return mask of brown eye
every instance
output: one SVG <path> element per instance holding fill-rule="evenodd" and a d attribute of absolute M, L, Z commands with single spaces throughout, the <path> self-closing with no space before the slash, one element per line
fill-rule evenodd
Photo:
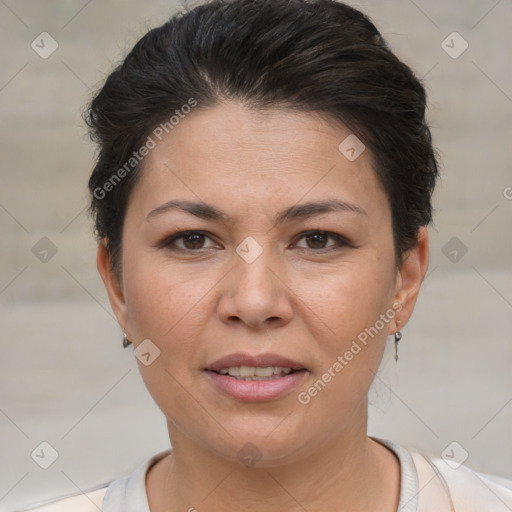
<path fill-rule="evenodd" d="M 165 248 L 170 250 L 183 251 L 198 252 L 203 249 L 213 248 L 215 245 L 212 240 L 206 233 L 192 231 L 190 232 L 181 232 L 166 238 L 158 245 L 162 248 Z M 211 244 L 205 246 L 206 240 L 210 240 Z"/>
<path fill-rule="evenodd" d="M 318 233 L 310 235 L 309 235 L 304 238 L 308 241 L 309 248 L 320 249 L 325 248 L 325 245 L 329 237 L 326 235 L 322 233 Z"/>
<path fill-rule="evenodd" d="M 190 249 L 192 250 L 196 249 L 200 249 L 204 243 L 206 237 L 202 234 L 191 234 L 182 236 L 183 244 L 186 249 Z"/>
<path fill-rule="evenodd" d="M 319 231 L 314 231 L 303 234 L 299 239 L 300 240 L 304 239 L 306 242 L 306 247 L 300 245 L 299 248 L 304 249 L 309 249 L 320 252 L 320 251 L 324 250 L 328 251 L 350 245 L 344 238 L 337 234 Z M 330 245 L 326 245 L 329 239 L 335 240 L 335 243 Z"/>

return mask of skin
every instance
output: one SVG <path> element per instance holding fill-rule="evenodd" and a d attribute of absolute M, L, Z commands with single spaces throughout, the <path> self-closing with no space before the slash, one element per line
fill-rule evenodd
<path fill-rule="evenodd" d="M 417 246 L 406 254 L 401 268 L 396 267 L 389 202 L 372 168 L 372 156 L 367 148 L 355 161 L 349 161 L 337 148 L 350 133 L 349 128 L 315 114 L 278 110 L 255 112 L 232 101 L 190 114 L 147 155 L 142 176 L 129 199 L 123 233 L 121 277 L 112 274 L 105 244 L 99 243 L 97 264 L 119 324 L 136 347 L 148 337 L 162 352 L 149 367 L 137 361 L 146 386 L 166 418 L 173 451 L 149 470 L 146 485 L 151 512 L 198 510 L 203 511 L 292 511 L 339 510 L 364 511 L 397 511 L 400 483 L 399 462 L 392 452 L 367 436 L 367 395 L 382 358 L 387 338 L 408 322 L 428 266 L 428 236 L 424 227 L 419 230 Z M 218 358 L 237 352 L 256 354 L 271 352 L 296 360 L 309 370 L 298 387 L 284 396 L 267 402 L 242 402 L 218 392 L 203 370 Z M 351 345 L 352 341 L 398 301 L 402 309 L 306 406 L 297 400 L 298 393 L 308 389 Z M 275 224 L 275 216 L 289 206 L 330 199 L 351 203 L 366 212 L 335 211 Z M 208 203 L 224 211 L 230 222 L 206 220 L 175 208 L 148 217 L 149 213 L 172 199 Z M 246 237 L 255 239 L 264 252 L 249 264 L 235 250 Z M 244 466 L 236 456 L 248 441 L 257 447 L 262 458 L 252 467 Z M 185 230 L 202 230 L 209 235 L 198 239 L 180 239 L 173 244 L 182 251 L 160 245 L 169 236 Z M 339 244 L 335 238 L 304 238 L 304 230 L 328 231 L 344 237 L 349 244 Z"/>

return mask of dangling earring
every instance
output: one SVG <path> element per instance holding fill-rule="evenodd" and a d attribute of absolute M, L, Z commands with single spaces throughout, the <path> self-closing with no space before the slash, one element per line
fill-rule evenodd
<path fill-rule="evenodd" d="M 398 330 L 397 331 L 394 335 L 395 353 L 395 360 L 397 363 L 398 359 L 398 343 L 401 339 L 402 337 L 402 333 Z M 397 329 L 398 329 L 400 324 L 401 323 L 398 319 L 396 322 Z"/>
<path fill-rule="evenodd" d="M 132 344 L 132 342 L 128 340 L 128 339 L 125 333 L 123 331 L 123 347 L 126 348 L 131 344 Z"/>
<path fill-rule="evenodd" d="M 394 336 L 395 350 L 395 360 L 397 363 L 398 359 L 398 342 L 400 341 L 402 337 L 402 333 L 399 331 L 397 331 Z"/>

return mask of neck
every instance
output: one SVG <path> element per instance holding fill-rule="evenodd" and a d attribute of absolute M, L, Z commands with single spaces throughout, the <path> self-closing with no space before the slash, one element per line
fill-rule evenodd
<path fill-rule="evenodd" d="M 170 424 L 169 430 L 173 448 L 171 455 L 162 461 L 147 482 L 151 510 L 157 512 L 190 511 L 199 510 L 203 512 L 222 510 L 228 512 L 243 509 L 265 512 L 317 510 L 326 509 L 360 511 L 374 510 L 376 503 L 381 511 L 397 511 L 400 483 L 398 460 L 388 449 L 367 437 L 366 430 L 359 425 L 342 433 L 333 440 L 327 441 L 310 455 L 287 465 L 260 467 L 249 467 L 221 458 L 193 442 Z"/>

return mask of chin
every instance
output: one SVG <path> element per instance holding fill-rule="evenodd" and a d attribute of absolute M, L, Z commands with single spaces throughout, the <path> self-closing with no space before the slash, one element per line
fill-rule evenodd
<path fill-rule="evenodd" d="M 309 452 L 313 453 L 315 444 L 307 433 L 297 426 L 294 433 L 289 424 L 285 430 L 279 432 L 279 421 L 263 422 L 264 428 L 262 422 L 254 418 L 236 427 L 227 425 L 226 430 L 233 434 L 233 438 L 222 432 L 223 441 L 216 440 L 211 442 L 212 450 L 219 456 L 228 460 L 234 461 L 246 466 L 261 468 L 267 468 L 281 466 L 292 463 L 305 456 Z M 274 426 L 269 427 L 270 423 Z"/>

